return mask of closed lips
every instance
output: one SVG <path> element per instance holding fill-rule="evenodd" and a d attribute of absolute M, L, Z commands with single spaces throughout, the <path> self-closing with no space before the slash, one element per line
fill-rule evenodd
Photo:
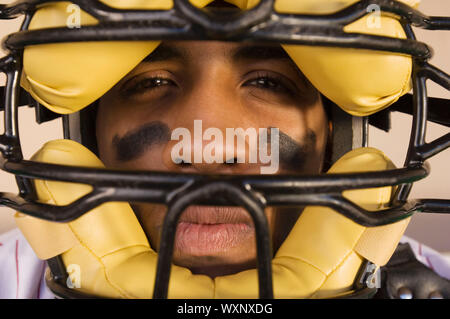
<path fill-rule="evenodd" d="M 227 250 L 238 245 L 252 236 L 254 232 L 253 222 L 247 212 L 243 208 L 229 207 L 191 206 L 181 216 L 178 224 L 175 243 L 175 250 L 185 253 L 196 255 L 206 255 L 216 253 Z"/>

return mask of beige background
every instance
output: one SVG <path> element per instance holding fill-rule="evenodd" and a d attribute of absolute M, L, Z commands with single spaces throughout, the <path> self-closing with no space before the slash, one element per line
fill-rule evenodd
<path fill-rule="evenodd" d="M 434 214 L 424 215 L 416 214 L 407 230 L 406 234 L 442 252 L 450 252 L 450 216 Z M 392 159 L 397 166 L 401 166 L 405 155 L 411 124 L 410 116 L 394 113 L 392 131 L 388 134 L 371 127 L 369 144 L 382 150 Z M 20 112 L 20 131 L 25 157 L 29 158 L 46 141 L 51 139 L 62 138 L 62 132 L 60 120 L 55 121 L 39 126 L 34 122 L 34 110 L 30 108 L 22 108 Z M 446 150 L 437 157 L 430 160 L 431 168 L 431 175 L 424 181 L 417 183 L 413 189 L 411 196 L 419 198 L 450 198 L 449 177 L 450 151 Z M 430 62 L 450 74 L 450 33 L 416 30 L 419 39 L 431 45 L 435 50 L 435 55 Z M 421 11 L 430 15 L 445 15 L 450 16 L 450 0 L 422 0 Z M 13 212 L 8 208 L 0 207 L 0 234 L 14 227 Z M 17 188 L 13 177 L 0 171 L 0 191 L 17 192 Z M 18 29 L 20 22 L 16 20 L 8 21 L 0 20 L 0 37 Z M 430 124 L 427 134 L 428 141 L 445 134 L 448 130 L 441 126 Z M 429 84 L 430 96 L 450 98 L 450 94 L 435 84 Z M 0 85 L 4 85 L 5 77 L 0 73 Z M 3 131 L 3 121 L 0 121 L 0 130 Z M 12 1 L 0 0 L 3 4 Z M 0 56 L 4 56 L 4 52 L 0 52 Z"/>

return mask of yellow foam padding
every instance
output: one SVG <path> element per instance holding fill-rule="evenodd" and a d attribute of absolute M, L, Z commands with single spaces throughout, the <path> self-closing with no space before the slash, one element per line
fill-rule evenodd
<path fill-rule="evenodd" d="M 81 291 L 105 297 L 132 298 L 151 298 L 157 261 L 157 255 L 150 246 L 142 229 L 129 204 L 112 202 L 101 205 L 74 221 L 67 223 L 44 222 L 37 218 L 21 216 L 17 218 L 19 226 L 26 220 L 27 227 L 21 229 L 36 252 L 44 251 L 46 259 L 61 254 L 65 265 L 78 265 L 81 272 Z M 365 258 L 371 259 L 372 250 L 378 251 L 373 255 L 384 260 L 389 259 L 408 221 L 402 221 L 392 225 L 369 229 L 357 224 L 328 208 L 320 207 L 306 207 L 288 237 L 276 254 L 272 262 L 274 291 L 276 298 L 314 298 L 327 297 L 350 290 Z M 257 270 L 253 269 L 213 279 L 203 275 L 193 275 L 187 268 L 172 266 L 169 293 L 169 298 L 258 298 Z M 51 163 L 92 167 L 104 167 L 99 159 L 82 145 L 70 140 L 55 140 L 47 143 L 35 156 L 35 160 Z M 378 149 L 362 148 L 350 152 L 335 163 L 329 172 L 369 171 L 390 169 L 394 166 Z M 41 201 L 58 205 L 66 205 L 90 191 L 91 187 L 79 184 L 48 181 L 36 181 L 37 195 Z M 344 196 L 369 210 L 374 211 L 384 207 L 389 200 L 391 192 L 390 186 L 381 188 L 347 191 Z M 359 251 L 360 242 L 365 241 L 363 252 Z M 382 230 L 378 236 L 372 236 L 378 229 Z M 59 241 L 66 243 L 64 248 Z M 367 257 L 364 249 L 369 252 Z"/>
<path fill-rule="evenodd" d="M 51 44 L 28 46 L 24 51 L 24 72 L 21 85 L 39 102 L 55 112 L 65 114 L 78 111 L 101 97 L 159 45 L 158 41 L 119 41 L 117 42 L 90 42 Z M 405 55 L 374 51 L 353 49 L 287 45 L 282 46 L 318 90 L 346 111 L 354 115 L 368 115 L 389 106 L 401 96 L 410 90 L 411 58 Z M 277 0 L 276 5 L 277 11 L 290 13 L 321 14 L 334 12 L 353 4 L 357 0 Z M 59 2 L 44 5 L 36 12 L 31 21 L 29 30 L 65 26 L 75 12 L 68 10 L 69 2 Z M 346 31 L 405 38 L 403 30 L 399 22 L 390 16 L 381 16 L 379 27 L 373 27 L 372 17 L 367 16 L 345 27 Z M 103 0 L 103 2 L 117 8 L 168 9 L 172 7 L 172 0 L 151 1 L 137 0 Z M 243 9 L 252 8 L 259 1 L 253 0 L 227 0 Z M 81 10 L 81 27 L 98 23 L 96 19 Z M 199 0 L 191 2 L 200 8 L 213 0 Z M 419 0 L 401 0 L 406 4 L 417 6 Z"/>

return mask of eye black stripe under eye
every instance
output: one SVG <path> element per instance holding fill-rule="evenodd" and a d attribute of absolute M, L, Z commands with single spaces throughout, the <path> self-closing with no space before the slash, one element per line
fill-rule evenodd
<path fill-rule="evenodd" d="M 165 143 L 170 140 L 170 130 L 167 124 L 159 121 L 153 121 L 125 134 L 124 136 L 120 137 L 115 135 L 112 142 L 116 155 L 116 160 L 123 162 L 129 161 L 139 157 L 150 147 L 156 144 Z"/>

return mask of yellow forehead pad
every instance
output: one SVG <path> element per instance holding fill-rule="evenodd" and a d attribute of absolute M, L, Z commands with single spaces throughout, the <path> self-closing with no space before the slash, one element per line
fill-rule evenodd
<path fill-rule="evenodd" d="M 98 99 L 117 83 L 159 45 L 159 41 L 100 41 L 96 42 L 75 42 L 27 46 L 24 51 L 24 72 L 21 85 L 39 102 L 55 112 L 65 114 L 76 112 Z M 388 106 L 410 90 L 411 58 L 405 55 L 368 50 L 297 45 L 283 45 L 283 47 L 306 76 L 318 90 L 346 111 L 354 115 L 368 115 Z M 276 0 L 275 10 L 284 13 L 324 14 L 338 11 L 358 1 L 355 0 Z M 75 11 L 70 2 L 59 2 L 45 5 L 39 8 L 32 19 L 28 29 L 38 29 L 67 26 Z M 401 38 L 406 38 L 399 22 L 395 18 L 381 15 L 376 24 L 367 16 L 345 27 L 346 32 L 363 33 Z M 116 8 L 127 9 L 170 9 L 173 4 L 171 0 L 146 1 L 142 0 L 101 0 L 106 4 Z M 97 24 L 97 20 L 80 9 L 80 27 Z M 257 4 L 258 0 L 228 0 L 245 11 Z M 213 0 L 191 0 L 198 8 L 206 5 Z M 418 0 L 402 0 L 407 4 L 417 6 Z"/>

